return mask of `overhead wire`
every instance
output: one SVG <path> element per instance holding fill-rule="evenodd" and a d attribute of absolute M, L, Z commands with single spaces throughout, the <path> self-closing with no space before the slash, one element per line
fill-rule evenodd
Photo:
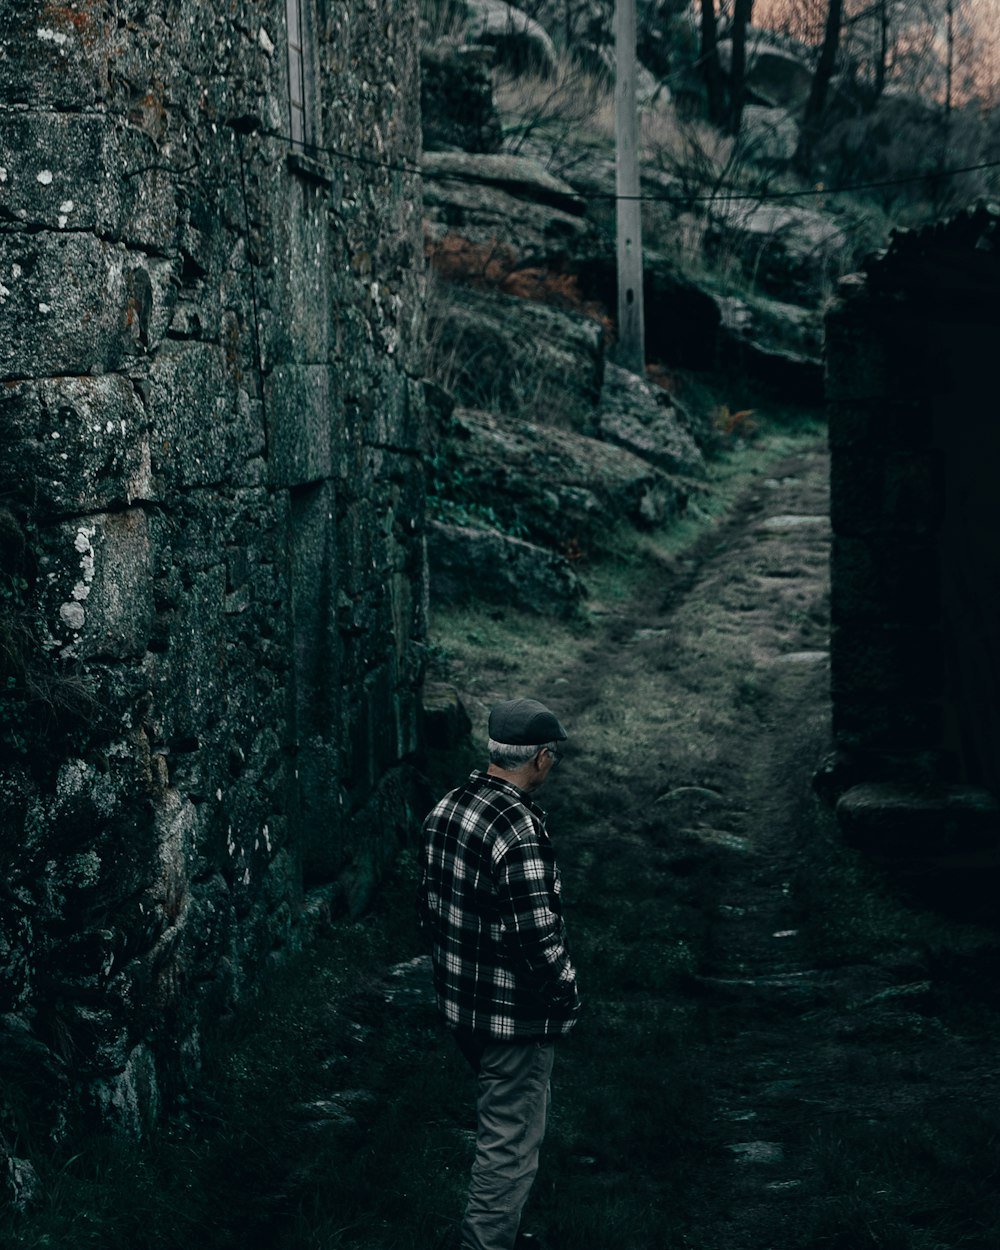
<path fill-rule="evenodd" d="M 251 252 L 251 232 L 245 168 L 244 137 L 252 133 L 281 142 L 291 149 L 315 158 L 322 156 L 358 166 L 374 168 L 415 178 L 425 182 L 464 182 L 474 185 L 495 185 L 497 180 L 460 170 L 428 170 L 416 163 L 387 160 L 353 153 L 328 145 L 295 138 L 278 130 L 261 126 L 253 119 L 241 118 L 233 126 L 237 137 L 241 193 L 245 222 L 248 265 L 250 276 L 257 373 L 261 380 L 263 401 L 263 359 L 255 268 Z M 779 191 L 721 191 L 713 193 L 676 195 L 643 193 L 635 196 L 621 196 L 614 192 L 581 193 L 571 189 L 564 193 L 565 198 L 584 205 L 588 203 L 630 201 L 679 204 L 752 202 L 757 204 L 809 197 L 825 197 L 955 177 L 963 174 L 1000 168 L 1000 160 L 995 160 L 856 183 L 832 186 L 816 185 L 812 187 Z"/>
<path fill-rule="evenodd" d="M 687 205 L 698 203 L 745 202 L 763 203 L 790 199 L 844 195 L 922 182 L 944 180 L 966 174 L 1000 168 L 1000 159 L 964 165 L 910 173 L 888 178 L 828 186 L 820 182 L 810 187 L 785 190 L 732 190 L 707 193 L 644 193 L 624 197 L 612 191 L 583 193 L 572 189 L 564 193 L 566 198 L 576 200 L 582 204 L 604 202 L 635 201 L 647 203 L 667 203 Z M 479 185 L 494 185 L 497 180 L 461 170 L 427 170 L 417 164 L 386 160 L 352 153 L 334 147 L 313 142 L 302 144 L 277 130 L 260 128 L 260 134 L 337 160 L 415 177 L 425 181 L 456 181 Z"/>
<path fill-rule="evenodd" d="M 256 269 L 252 249 L 252 233 L 246 173 L 245 137 L 255 133 L 283 144 L 291 151 L 298 151 L 313 157 L 328 157 L 347 164 L 378 169 L 414 178 L 423 182 L 465 182 L 474 185 L 496 185 L 497 180 L 458 170 L 429 170 L 414 162 L 387 160 L 350 152 L 331 146 L 293 137 L 278 130 L 262 126 L 256 118 L 242 117 L 230 123 L 236 136 L 239 167 L 239 185 L 244 219 L 247 267 L 249 274 L 255 356 L 254 364 L 259 384 L 266 454 L 268 431 L 267 406 L 267 384 L 265 378 Z M 590 203 L 628 201 L 677 204 L 752 202 L 757 204 L 801 198 L 854 194 L 863 191 L 956 177 L 962 174 L 1000 168 L 1000 159 L 939 170 L 912 173 L 891 178 L 828 187 L 821 184 L 812 187 L 780 191 L 743 191 L 729 190 L 703 194 L 642 193 L 634 196 L 621 196 L 614 192 L 581 193 L 572 189 L 563 193 L 565 198 L 583 205 Z"/>

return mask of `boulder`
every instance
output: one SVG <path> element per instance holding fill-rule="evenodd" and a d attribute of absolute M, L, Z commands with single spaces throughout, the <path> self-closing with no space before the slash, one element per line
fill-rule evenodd
<path fill-rule="evenodd" d="M 540 23 L 527 15 L 524 11 L 502 0 L 463 0 L 467 15 L 465 33 L 469 42 L 485 45 L 495 50 L 497 62 L 515 71 L 533 70 L 545 74 L 556 74 L 558 62 L 558 54 L 552 39 Z"/>
<path fill-rule="evenodd" d="M 688 496 L 684 485 L 634 453 L 571 430 L 459 408 L 453 418 L 448 453 L 463 495 L 471 508 L 487 506 L 506 530 L 572 553 L 602 545 L 610 525 L 620 521 L 646 527 L 665 522 L 682 513 Z"/>
<path fill-rule="evenodd" d="M 516 264 L 560 268 L 573 267 L 579 258 L 591 256 L 604 246 L 597 228 L 583 216 L 584 202 L 568 184 L 548 173 L 538 161 L 525 156 L 452 152 L 423 153 L 425 233 L 432 256 L 451 239 L 457 236 L 469 244 L 470 269 L 477 272 L 499 255 L 509 267 Z"/>
<path fill-rule="evenodd" d="M 663 389 L 648 382 L 645 378 L 612 364 L 605 367 L 605 377 L 598 414 L 598 431 L 604 440 L 635 453 L 647 461 L 670 472 L 695 477 L 704 477 L 705 463 L 700 449 L 691 432 L 690 421 L 679 404 Z"/>
<path fill-rule="evenodd" d="M 613 83 L 616 65 L 613 35 L 608 36 L 605 28 L 596 28 L 589 39 L 576 39 L 571 47 L 574 66 L 598 79 Z M 635 64 L 635 97 L 637 106 L 642 110 L 659 102 L 665 103 L 671 99 L 669 87 L 664 83 L 659 82 L 655 76 L 638 58 Z"/>
<path fill-rule="evenodd" d="M 677 272 L 670 261 L 651 253 L 647 258 L 644 291 L 645 298 L 647 356 L 699 371 L 726 365 L 746 370 L 752 376 L 781 386 L 784 363 L 791 392 L 803 398 L 818 398 L 821 389 L 822 319 L 816 310 L 764 297 L 744 298 L 724 294 Z M 695 439 L 705 448 L 697 425 L 693 430 Z"/>
<path fill-rule="evenodd" d="M 849 245 L 846 235 L 829 216 L 804 208 L 773 202 L 758 203 L 734 200 L 716 206 L 706 241 L 708 251 L 737 255 L 747 276 L 754 279 L 765 292 L 780 299 L 816 304 L 818 296 L 841 272 Z"/>
<path fill-rule="evenodd" d="M 797 108 L 805 103 L 811 87 L 813 72 L 804 49 L 799 50 L 791 46 L 781 46 L 764 30 L 754 29 L 749 32 L 746 63 L 746 85 L 756 102 L 773 107 Z M 718 49 L 719 60 L 724 73 L 729 73 L 732 56 L 732 40 L 719 40 Z"/>
<path fill-rule="evenodd" d="M 755 162 L 777 168 L 787 167 L 794 158 L 799 136 L 799 127 L 794 117 L 787 111 L 779 108 L 757 105 L 747 105 L 743 111 L 741 137 L 747 156 Z"/>
<path fill-rule="evenodd" d="M 491 153 L 499 151 L 503 141 L 501 122 L 494 104 L 491 81 L 482 53 L 476 49 L 447 44 L 432 48 L 424 47 L 421 51 L 421 115 L 424 150 L 457 148 L 476 153 Z"/>
<path fill-rule="evenodd" d="M 441 283 L 427 315 L 434 374 L 463 405 L 525 415 L 547 413 L 557 401 L 561 414 L 581 425 L 589 421 L 600 394 L 603 371 L 603 328 L 599 322 L 581 314 L 463 284 Z"/>
<path fill-rule="evenodd" d="M 720 366 L 730 372 L 751 379 L 787 402 L 795 402 L 811 406 L 820 406 L 824 399 L 822 362 L 806 355 L 746 339 L 729 339 L 723 336 L 719 357 Z"/>
<path fill-rule="evenodd" d="M 469 154 L 458 152 L 425 152 L 423 159 L 424 178 L 437 182 L 451 180 L 460 183 L 493 186 L 526 200 L 542 203 L 580 216 L 585 206 L 570 184 L 551 174 L 535 159 L 514 154 Z"/>
<path fill-rule="evenodd" d="M 22 1216 L 38 1206 L 42 1200 L 44 1191 L 42 1181 L 32 1164 L 26 1159 L 17 1157 L 12 1153 L 4 1140 L 0 1137 L 0 1172 L 3 1178 L 3 1186 L 0 1192 L 4 1192 L 8 1209 L 17 1215 Z"/>
<path fill-rule="evenodd" d="M 679 271 L 672 260 L 651 250 L 645 256 L 644 288 L 647 360 L 700 372 L 726 368 L 743 372 L 787 395 L 812 404 L 822 399 L 822 319 L 818 310 L 760 296 L 741 298 L 725 294 Z M 607 302 L 615 298 L 614 258 L 603 256 L 581 270 L 581 284 Z M 711 421 L 693 410 L 685 414 L 691 434 L 704 453 L 716 444 Z"/>
<path fill-rule="evenodd" d="M 738 297 L 715 295 L 722 315 L 723 330 L 752 340 L 766 349 L 786 351 L 804 356 L 818 364 L 823 354 L 823 327 L 822 316 L 819 310 L 759 296 Z"/>
<path fill-rule="evenodd" d="M 583 596 L 583 587 L 566 558 L 552 551 L 498 531 L 432 521 L 428 527 L 428 556 L 431 594 L 433 601 L 453 603 L 473 599 L 506 605 L 543 615 L 566 617 L 572 614 Z"/>
<path fill-rule="evenodd" d="M 571 73 L 581 72 L 611 81 L 614 76 L 614 5 L 605 0 L 576 0 L 569 6 L 562 0 L 534 0 L 530 6 L 532 17 L 543 30 L 555 35 L 572 64 Z M 659 0 L 658 3 L 641 6 L 637 16 L 636 98 L 640 106 L 654 98 L 669 98 L 669 89 L 662 80 L 687 60 L 688 48 L 678 48 L 678 37 L 687 23 L 677 20 L 685 7 L 685 0 Z M 698 54 L 691 48 L 692 59 Z"/>
<path fill-rule="evenodd" d="M 717 360 L 720 366 L 742 374 L 778 392 L 787 399 L 818 406 L 823 400 L 823 385 L 821 323 L 817 313 L 803 307 L 757 298 L 751 302 L 734 296 L 715 295 L 715 302 L 720 314 Z"/>

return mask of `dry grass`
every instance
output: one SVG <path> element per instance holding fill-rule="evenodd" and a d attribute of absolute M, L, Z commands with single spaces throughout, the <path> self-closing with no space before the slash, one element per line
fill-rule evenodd
<path fill-rule="evenodd" d="M 436 47 L 444 43 L 453 43 L 457 45 L 463 41 L 467 18 L 465 7 L 460 0 L 420 0 L 421 42 L 428 47 Z"/>
<path fill-rule="evenodd" d="M 564 54 L 554 76 L 516 74 L 500 68 L 494 75 L 494 94 L 498 109 L 504 121 L 505 148 L 514 153 L 539 153 L 554 173 L 565 172 L 583 158 L 580 146 L 582 140 L 584 151 L 604 147 L 613 153 L 615 132 L 614 99 L 608 80 L 582 69 Z"/>
<path fill-rule="evenodd" d="M 599 322 L 609 338 L 612 325 L 605 310 L 595 301 L 584 298 L 576 275 L 522 262 L 515 247 L 494 238 L 485 243 L 472 241 L 455 232 L 450 231 L 439 237 L 427 237 L 424 251 L 436 282 L 463 282 L 484 289 L 581 314 Z M 430 315 L 433 320 L 434 300 L 444 298 L 440 285 L 436 285 L 431 301 Z"/>

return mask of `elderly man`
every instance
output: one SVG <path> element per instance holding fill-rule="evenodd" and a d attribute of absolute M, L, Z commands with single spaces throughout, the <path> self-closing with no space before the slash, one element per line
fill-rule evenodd
<path fill-rule="evenodd" d="M 421 894 L 422 920 L 431 938 L 436 1000 L 461 1050 L 477 1074 L 477 1146 L 461 1235 L 461 1250 L 508 1250 L 533 1244 L 533 1239 L 518 1232 L 522 1211 L 537 1170 L 539 1149 L 544 1134 L 555 1041 L 571 1030 L 579 1008 L 576 974 L 568 953 L 560 902 L 560 879 L 543 812 L 532 799 L 559 761 L 558 746 L 567 736 L 555 715 L 538 701 L 523 698 L 496 704 L 489 717 L 489 766 L 446 795 L 427 817 Z"/>

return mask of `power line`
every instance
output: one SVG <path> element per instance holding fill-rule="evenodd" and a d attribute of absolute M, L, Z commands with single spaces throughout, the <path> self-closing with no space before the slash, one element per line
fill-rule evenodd
<path fill-rule="evenodd" d="M 643 193 L 633 196 L 620 196 L 613 192 L 583 193 L 571 190 L 565 193 L 565 198 L 576 200 L 582 204 L 633 200 L 646 203 L 669 203 L 687 205 L 699 203 L 740 202 L 751 201 L 757 203 L 803 198 L 843 195 L 921 182 L 949 179 L 964 174 L 1000 168 L 1000 159 L 936 170 L 917 172 L 890 178 L 827 186 L 819 184 L 812 187 L 781 191 L 734 191 L 693 194 Z M 318 153 L 346 162 L 412 176 L 425 181 L 458 181 L 478 185 L 495 185 L 496 180 L 461 171 L 428 171 L 415 164 L 395 162 L 351 153 L 322 144 L 308 143 L 301 146 L 311 153 Z M 262 135 L 292 145 L 292 137 L 275 130 L 260 129 Z"/>
<path fill-rule="evenodd" d="M 930 181 L 954 177 L 967 173 L 1000 168 L 1000 160 L 976 163 L 972 165 L 905 175 L 893 178 L 828 187 L 820 184 L 811 188 L 761 193 L 741 193 L 683 198 L 681 202 L 732 200 L 750 200 L 763 201 L 815 196 L 823 196 L 855 193 L 859 191 L 877 189 L 923 181 Z M 655 199 L 660 197 L 642 197 Z"/>

